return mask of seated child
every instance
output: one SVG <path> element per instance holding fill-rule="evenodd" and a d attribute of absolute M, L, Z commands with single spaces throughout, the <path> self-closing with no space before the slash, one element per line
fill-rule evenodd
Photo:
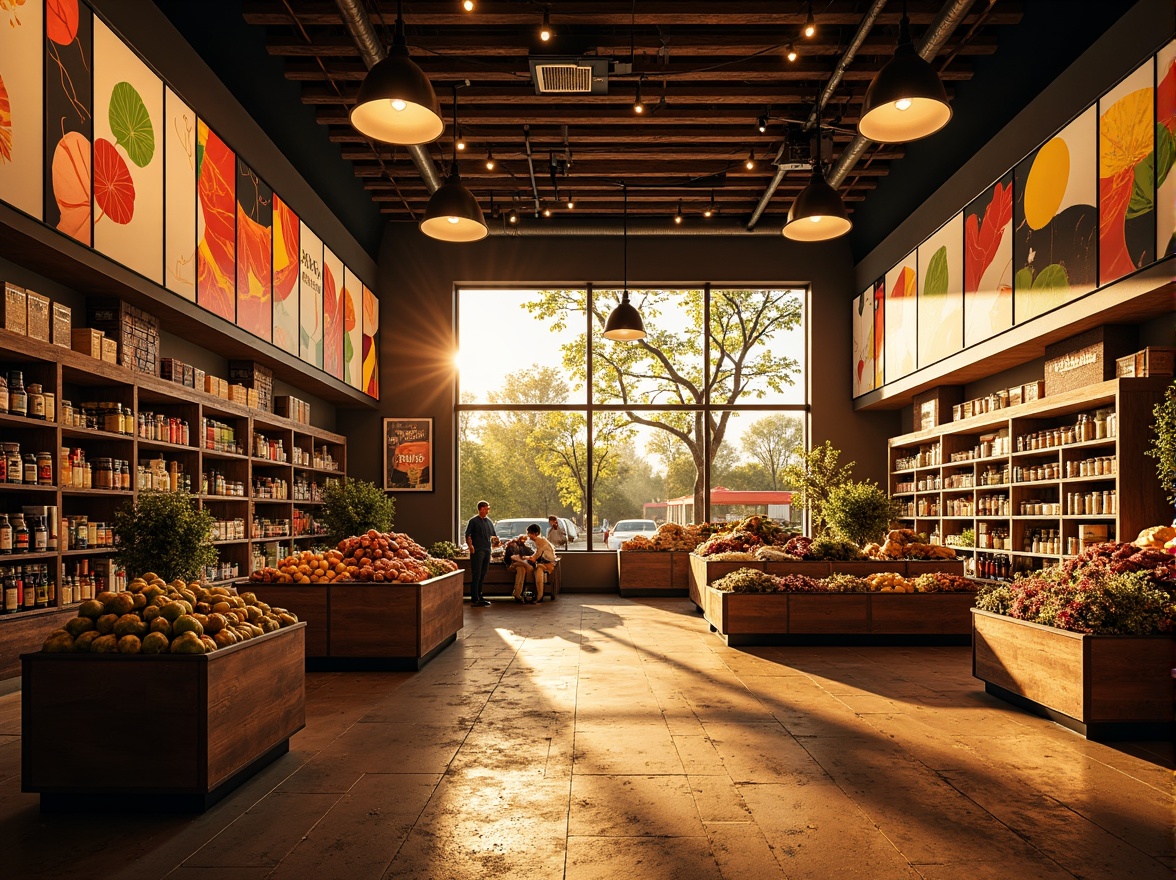
<path fill-rule="evenodd" d="M 527 557 L 530 552 L 525 535 L 521 535 L 505 543 L 503 561 L 507 568 L 515 570 L 515 584 L 513 594 L 515 601 L 520 603 L 524 602 L 523 594 L 527 574 L 533 570 L 533 565 Z"/>
<path fill-rule="evenodd" d="M 534 575 L 536 595 L 532 602 L 538 603 L 543 599 L 545 576 L 555 570 L 556 555 L 554 548 L 546 538 L 542 537 L 540 527 L 533 523 L 528 528 L 528 538 L 531 544 L 536 547 L 535 553 L 528 559 L 534 567 Z"/>

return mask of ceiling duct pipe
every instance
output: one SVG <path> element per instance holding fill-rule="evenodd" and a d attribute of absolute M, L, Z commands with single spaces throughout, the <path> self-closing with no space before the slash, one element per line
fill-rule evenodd
<path fill-rule="evenodd" d="M 536 237 L 541 236 L 564 237 L 623 236 L 624 232 L 621 220 L 600 220 L 579 218 L 556 222 L 541 220 L 511 224 L 494 222 L 490 224 L 489 235 L 499 237 Z M 719 225 L 712 220 L 693 225 L 675 225 L 669 217 L 634 218 L 630 216 L 628 223 L 628 236 L 702 236 L 763 235 L 780 236 L 779 226 L 750 230 L 738 219 Z"/>
<path fill-rule="evenodd" d="M 525 151 L 532 189 L 536 216 L 541 210 L 541 201 L 536 180 L 533 159 L 532 147 L 529 136 L 529 125 L 524 125 L 524 135 Z"/>
<path fill-rule="evenodd" d="M 951 35 L 962 22 L 975 0 L 951 0 L 942 9 L 928 28 L 917 48 L 918 55 L 928 62 L 932 61 Z M 859 134 L 846 146 L 827 176 L 827 182 L 836 189 L 845 179 L 872 142 Z"/>
<path fill-rule="evenodd" d="M 366 11 L 362 7 L 362 0 L 335 0 L 343 21 L 358 49 L 362 60 L 369 69 L 386 57 L 386 50 L 375 31 Z M 443 182 L 429 154 L 424 145 L 404 146 L 430 194 L 436 192 L 441 186 Z"/>
<path fill-rule="evenodd" d="M 885 5 L 888 0 L 874 0 L 865 14 L 849 45 L 837 64 L 804 125 L 804 130 L 809 131 L 815 127 L 821 111 L 831 98 Z M 780 164 L 784 158 L 788 146 L 786 141 L 779 149 L 776 159 L 777 166 L 775 173 L 747 223 L 747 229 L 752 230 L 760 219 L 787 172 Z"/>

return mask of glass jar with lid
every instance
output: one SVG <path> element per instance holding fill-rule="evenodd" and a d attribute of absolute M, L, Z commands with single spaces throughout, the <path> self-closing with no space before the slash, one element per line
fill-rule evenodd
<path fill-rule="evenodd" d="M 28 417 L 43 420 L 45 416 L 44 396 L 41 384 L 37 383 L 31 383 L 27 386 L 26 399 L 27 413 Z"/>

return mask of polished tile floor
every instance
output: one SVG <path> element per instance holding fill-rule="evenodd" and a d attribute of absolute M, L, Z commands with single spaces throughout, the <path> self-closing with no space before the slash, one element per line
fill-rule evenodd
<path fill-rule="evenodd" d="M 931 880 L 1171 879 L 1174 860 L 1172 744 L 1098 745 L 987 696 L 971 675 L 968 648 L 726 648 L 687 601 L 564 594 L 554 605 L 522 606 L 501 599 L 485 610 L 468 608 L 460 638 L 420 673 L 308 674 L 306 729 L 292 739 L 290 752 L 202 816 L 111 815 L 96 801 L 92 815 L 41 816 L 35 796 L 19 792 L 19 693 L 0 697 L 0 877 L 173 878 L 545 878 L 643 880 L 921 878 Z M 143 759 L 126 772 L 165 777 L 169 769 L 153 761 L 147 695 L 143 695 Z M 103 732 L 78 719 L 77 741 L 101 762 Z"/>

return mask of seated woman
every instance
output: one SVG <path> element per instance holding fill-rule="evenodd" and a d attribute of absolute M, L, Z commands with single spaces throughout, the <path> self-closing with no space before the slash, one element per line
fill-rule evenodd
<path fill-rule="evenodd" d="M 528 557 L 531 551 L 526 540 L 526 535 L 520 535 L 504 544 L 504 552 L 503 561 L 507 568 L 515 571 L 515 584 L 513 594 L 514 601 L 524 603 L 524 590 L 527 574 L 535 569 Z"/>
<path fill-rule="evenodd" d="M 556 555 L 553 546 L 546 538 L 542 537 L 539 525 L 532 523 L 528 528 L 528 536 L 530 543 L 536 547 L 535 553 L 528 559 L 534 566 L 534 575 L 536 594 L 532 602 L 538 603 L 543 599 L 545 576 L 555 570 Z"/>

